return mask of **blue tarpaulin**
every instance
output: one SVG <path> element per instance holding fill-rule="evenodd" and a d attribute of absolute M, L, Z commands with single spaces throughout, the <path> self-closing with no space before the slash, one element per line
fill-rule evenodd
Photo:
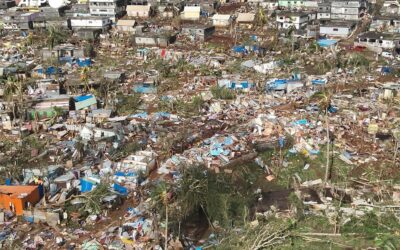
<path fill-rule="evenodd" d="M 338 108 L 334 106 L 330 105 L 328 108 L 328 112 L 332 113 L 336 113 L 338 110 Z"/>
<path fill-rule="evenodd" d="M 39 196 L 42 198 L 44 195 L 44 189 L 43 185 L 38 185 Z"/>
<path fill-rule="evenodd" d="M 81 191 L 82 193 L 91 191 L 93 188 L 93 183 L 82 178 L 80 179 Z"/>
<path fill-rule="evenodd" d="M 148 84 L 141 84 L 143 85 L 138 85 L 133 87 L 133 91 L 137 93 L 148 94 L 152 93 L 156 93 L 157 89 L 155 86 Z"/>
<path fill-rule="evenodd" d="M 60 57 L 59 61 L 62 63 L 68 63 L 72 64 L 74 59 L 73 57 L 67 56 L 65 57 Z"/>
<path fill-rule="evenodd" d="M 78 66 L 81 67 L 87 67 L 91 66 L 91 59 L 89 58 L 78 58 L 77 61 Z"/>
<path fill-rule="evenodd" d="M 317 42 L 319 46 L 324 47 L 328 47 L 333 45 L 337 43 L 337 41 L 336 40 L 326 39 L 319 39 L 321 40 L 317 40 L 319 41 Z"/>
<path fill-rule="evenodd" d="M 325 79 L 314 79 L 312 80 L 311 81 L 312 85 L 323 85 L 327 83 L 327 80 Z"/>
<path fill-rule="evenodd" d="M 143 113 L 139 113 L 131 115 L 130 116 L 130 117 L 135 118 L 147 119 L 148 115 L 147 112 L 141 112 Z"/>
<path fill-rule="evenodd" d="M 387 66 L 383 66 L 381 70 L 382 73 L 390 73 L 392 70 L 392 68 Z"/>
<path fill-rule="evenodd" d="M 279 136 L 278 141 L 280 148 L 283 148 L 285 143 L 284 138 L 285 137 L 280 137 Z"/>
<path fill-rule="evenodd" d="M 74 97 L 75 101 L 79 102 L 87 100 L 93 97 L 92 95 L 80 95 L 82 96 L 78 96 Z"/>
<path fill-rule="evenodd" d="M 169 118 L 171 114 L 167 112 L 156 112 L 154 115 L 156 119 L 165 118 Z"/>
<path fill-rule="evenodd" d="M 127 188 L 123 187 L 124 186 L 119 185 L 116 183 L 114 183 L 113 188 L 115 191 L 121 194 L 126 195 L 128 194 L 128 192 Z"/>
<path fill-rule="evenodd" d="M 126 173 L 118 171 L 118 172 L 115 173 L 115 176 L 127 177 L 136 176 L 136 174 L 132 172 Z"/>
<path fill-rule="evenodd" d="M 305 119 L 300 119 L 302 120 L 298 120 L 294 123 L 297 125 L 307 125 L 308 123 L 309 122 Z"/>
<path fill-rule="evenodd" d="M 244 47 L 246 46 L 238 45 L 240 46 L 235 46 L 233 47 L 233 51 L 237 53 L 246 53 L 248 52 L 246 48 Z"/>

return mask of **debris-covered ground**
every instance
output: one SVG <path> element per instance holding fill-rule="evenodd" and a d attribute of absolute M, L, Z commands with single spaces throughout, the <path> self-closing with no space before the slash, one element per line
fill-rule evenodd
<path fill-rule="evenodd" d="M 362 0 L 352 0 L 345 6 L 338 0 L 320 2 L 260 1 L 223 3 L 210 1 L 158 2 L 89 1 L 67 2 L 54 0 L 41 3 L 0 0 L 0 249 L 334 249 L 397 249 L 400 245 L 400 91 L 399 75 L 400 29 L 399 4 L 392 1 L 366 2 Z"/>

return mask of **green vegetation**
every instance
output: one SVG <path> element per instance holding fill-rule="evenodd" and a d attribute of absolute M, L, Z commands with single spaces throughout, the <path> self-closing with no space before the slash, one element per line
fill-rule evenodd
<path fill-rule="evenodd" d="M 279 162 L 280 153 L 278 147 L 274 150 L 269 150 L 261 153 L 260 156 L 264 162 L 270 162 L 269 165 L 277 175 L 276 181 L 278 185 L 289 188 L 293 182 L 293 177 L 296 175 L 300 177 L 302 182 L 310 180 L 320 179 L 318 178 L 324 179 L 326 162 L 326 146 L 320 148 L 320 154 L 311 157 L 302 153 L 298 153 L 294 154 L 289 152 L 289 148 L 282 149 L 282 156 L 283 161 L 287 162 L 287 166 L 283 167 Z M 345 181 L 352 167 L 341 160 L 335 155 L 331 155 L 330 166 L 332 173 L 332 179 L 335 181 Z M 308 169 L 304 169 L 306 164 L 309 164 Z"/>
<path fill-rule="evenodd" d="M 194 115 L 199 115 L 199 114 L 204 103 L 204 102 L 201 96 L 194 96 L 190 102 L 186 102 L 182 100 L 179 99 L 175 100 L 161 100 L 159 101 L 157 106 L 159 111 L 169 112 L 172 113 L 176 113 L 185 117 L 196 116 Z"/>
<path fill-rule="evenodd" d="M 127 115 L 136 112 L 139 107 L 141 103 L 141 99 L 140 94 L 132 94 L 134 95 L 129 95 L 121 96 L 117 104 L 117 113 L 120 115 Z"/>
<path fill-rule="evenodd" d="M 55 46 L 62 43 L 66 41 L 68 37 L 68 33 L 67 32 L 62 30 L 62 28 L 58 27 L 50 26 L 47 30 L 47 38 L 46 42 L 49 49 L 53 49 L 54 47 Z"/>
<path fill-rule="evenodd" d="M 242 225 L 248 220 L 249 210 L 256 200 L 253 192 L 256 188 L 256 183 L 260 173 L 259 168 L 256 164 L 236 166 L 232 173 L 227 173 L 223 172 L 217 173 L 201 165 L 189 166 L 182 167 L 182 177 L 178 183 L 168 188 L 171 193 L 171 198 L 169 204 L 169 216 L 172 222 L 180 222 L 198 217 L 201 213 L 206 217 L 209 224 L 214 230 L 218 227 L 225 228 L 229 228 L 235 225 Z M 156 208 L 161 212 L 165 209 L 165 205 L 156 202 Z M 157 187 L 155 187 L 153 192 L 157 193 Z"/>
<path fill-rule="evenodd" d="M 132 141 L 134 142 L 129 142 L 123 145 L 123 147 L 119 148 L 119 149 L 112 152 L 111 154 L 111 158 L 115 161 L 120 160 L 132 154 L 141 149 L 142 149 L 142 146 L 136 141 Z"/>
<path fill-rule="evenodd" d="M 227 100 L 231 100 L 236 98 L 236 94 L 234 90 L 229 89 L 222 87 L 216 86 L 212 86 L 210 90 L 214 98 L 219 99 Z"/>
<path fill-rule="evenodd" d="M 87 195 L 83 196 L 85 200 L 84 205 L 80 210 L 82 212 L 88 212 L 92 214 L 100 214 L 102 210 L 101 203 L 102 205 L 102 199 L 109 194 L 110 194 L 109 188 L 107 184 L 99 184 L 96 188 L 87 194 Z"/>
<path fill-rule="evenodd" d="M 327 217 L 323 216 L 310 215 L 299 218 L 295 221 L 282 218 L 270 218 L 266 221 L 259 221 L 255 226 L 250 224 L 246 225 L 243 229 L 228 231 L 226 235 L 214 249 L 286 249 L 354 249 L 362 249 L 373 248 L 395 250 L 400 243 L 399 231 L 400 227 L 399 219 L 392 213 L 387 213 L 380 216 L 371 213 L 359 218 L 353 218 L 342 227 L 342 231 L 338 234 L 334 234 L 335 225 L 331 223 Z M 263 242 L 268 242 L 268 245 L 257 247 Z"/>
<path fill-rule="evenodd" d="M 41 168 L 40 162 L 37 164 L 31 161 L 32 158 L 31 153 L 32 150 L 39 150 L 44 148 L 48 141 L 40 140 L 36 135 L 29 135 L 31 136 L 24 137 L 20 143 L 16 143 L 14 140 L 10 140 L 3 138 L 1 142 L 0 148 L 1 152 L 5 153 L 0 160 L 0 166 L 6 167 L 0 171 L 3 178 L 13 178 L 19 181 L 22 181 L 22 173 L 24 169 L 27 169 L 40 166 Z"/>

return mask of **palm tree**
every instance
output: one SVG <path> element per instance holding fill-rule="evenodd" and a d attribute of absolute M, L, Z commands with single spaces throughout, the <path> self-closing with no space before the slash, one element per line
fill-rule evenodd
<path fill-rule="evenodd" d="M 0 23 L 0 35 L 4 34 L 3 33 L 4 27 L 3 23 Z"/>
<path fill-rule="evenodd" d="M 294 33 L 296 29 L 297 28 L 293 25 L 291 26 L 290 26 L 286 33 L 286 36 L 290 38 L 289 39 L 291 44 L 291 57 L 294 53 L 294 44 L 295 40 L 294 37 Z"/>
<path fill-rule="evenodd" d="M 326 162 L 325 177 L 325 184 L 326 186 L 329 177 L 330 169 L 330 160 L 329 162 L 330 156 L 330 144 L 329 115 L 329 108 L 331 107 L 331 103 L 332 95 L 330 92 L 326 91 L 322 92 L 319 92 L 315 93 L 312 97 L 312 99 L 316 100 L 318 105 L 321 108 L 319 109 L 325 113 L 326 137 L 327 136 Z"/>
<path fill-rule="evenodd" d="M 53 106 L 53 114 L 52 123 L 56 123 L 58 118 L 62 116 L 64 113 L 64 109 L 60 107 L 55 106 L 54 108 Z"/>
<path fill-rule="evenodd" d="M 160 206 L 164 207 L 165 211 L 165 245 L 164 249 L 167 249 L 168 245 L 168 209 L 171 198 L 171 192 L 169 192 L 169 188 L 165 182 L 160 182 L 156 187 L 151 194 L 151 197 L 154 203 L 154 206 Z"/>
<path fill-rule="evenodd" d="M 261 7 L 260 6 L 257 10 L 257 11 L 254 21 L 254 26 L 257 27 L 263 27 L 267 22 L 267 17 L 266 17 L 264 9 Z"/>
<path fill-rule="evenodd" d="M 34 38 L 33 37 L 33 32 L 29 32 L 28 36 L 27 37 L 26 45 L 30 46 L 33 45 Z"/>
<path fill-rule="evenodd" d="M 393 135 L 395 139 L 394 147 L 394 151 L 393 164 L 394 165 L 396 164 L 398 149 L 400 145 L 400 129 L 394 129 L 392 132 Z"/>
<path fill-rule="evenodd" d="M 7 79 L 4 91 L 4 96 L 8 103 L 12 108 L 13 118 L 13 125 L 17 115 L 16 112 L 16 108 L 15 97 L 17 94 L 18 98 L 19 108 L 19 112 L 22 112 L 24 105 L 24 92 L 26 88 L 26 83 L 23 81 L 18 80 L 15 78 L 11 77 Z M 22 126 L 22 117 L 20 117 L 20 129 Z"/>
<path fill-rule="evenodd" d="M 53 49 L 55 45 L 59 44 L 65 41 L 67 37 L 67 33 L 63 32 L 61 28 L 53 26 L 50 26 L 47 31 L 47 38 L 46 42 L 49 49 Z"/>
<path fill-rule="evenodd" d="M 181 209 L 182 210 L 180 215 L 183 217 L 189 216 L 195 210 L 200 207 L 207 219 L 210 226 L 214 229 L 214 226 L 209 216 L 209 212 L 207 210 L 207 203 L 209 202 L 211 194 L 209 192 L 209 180 L 208 175 L 204 173 L 204 166 L 191 166 L 193 167 L 188 167 L 183 170 L 182 178 L 179 183 L 180 189 L 178 193 L 178 198 Z"/>
<path fill-rule="evenodd" d="M 78 137 L 76 141 L 75 142 L 75 147 L 78 153 L 77 160 L 79 161 L 83 158 L 85 150 L 85 146 L 83 142 L 82 141 L 81 137 Z"/>
<path fill-rule="evenodd" d="M 110 90 L 115 90 L 115 86 L 116 86 L 115 82 L 111 80 L 104 79 L 104 80 L 100 82 L 99 90 L 99 94 L 103 97 L 104 101 L 104 108 L 107 108 L 108 106 L 110 94 Z"/>
<path fill-rule="evenodd" d="M 85 91 L 88 92 L 89 92 L 90 88 L 89 84 L 91 73 L 91 71 L 89 67 L 83 67 L 80 72 L 80 78 L 83 83 L 84 83 L 85 87 Z"/>
<path fill-rule="evenodd" d="M 13 127 L 14 125 L 15 120 L 16 116 L 16 113 L 14 99 L 15 101 L 14 96 L 17 92 L 17 86 L 16 79 L 11 77 L 9 78 L 8 78 L 5 84 L 4 93 L 4 97 L 8 104 L 8 107 L 12 109 L 13 117 L 12 122 Z"/>

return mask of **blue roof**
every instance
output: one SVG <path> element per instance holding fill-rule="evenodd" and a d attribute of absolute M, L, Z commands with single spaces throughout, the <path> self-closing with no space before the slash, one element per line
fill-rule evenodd
<path fill-rule="evenodd" d="M 337 41 L 336 40 L 326 39 L 321 39 L 319 40 L 318 41 L 318 45 L 322 47 L 328 47 L 337 43 Z"/>
<path fill-rule="evenodd" d="M 81 95 L 83 96 L 78 96 L 74 97 L 75 101 L 79 102 L 87 100 L 94 97 L 92 96 L 94 95 Z"/>

